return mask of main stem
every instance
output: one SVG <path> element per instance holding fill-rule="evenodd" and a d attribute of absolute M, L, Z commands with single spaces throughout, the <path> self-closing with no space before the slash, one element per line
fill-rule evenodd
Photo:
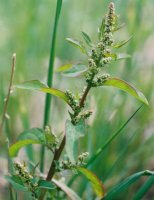
<path fill-rule="evenodd" d="M 55 16 L 53 32 L 52 37 L 51 47 L 50 54 L 49 65 L 48 70 L 47 85 L 50 87 L 52 87 L 53 79 L 54 60 L 55 56 L 55 48 L 56 40 L 57 30 L 60 14 L 61 9 L 62 5 L 62 0 L 57 0 L 56 12 Z M 44 115 L 43 127 L 44 127 L 49 124 L 50 118 L 51 103 L 52 97 L 51 95 L 47 93 L 46 96 L 45 102 Z M 46 147 L 42 146 L 41 152 L 40 169 L 42 173 L 44 169 L 45 149 L 45 148 Z"/>
<path fill-rule="evenodd" d="M 56 161 L 58 161 L 65 146 L 66 138 L 65 134 L 64 136 L 60 146 L 58 150 L 55 151 L 53 160 L 52 161 L 49 171 L 46 178 L 47 181 L 51 181 L 54 175 L 56 166 Z M 81 109 L 83 107 L 86 100 L 86 98 L 91 88 L 90 84 L 88 84 L 86 89 L 81 99 L 80 103 L 79 104 Z M 44 190 L 41 194 L 39 198 L 39 200 L 43 200 L 46 193 L 46 190 Z"/>

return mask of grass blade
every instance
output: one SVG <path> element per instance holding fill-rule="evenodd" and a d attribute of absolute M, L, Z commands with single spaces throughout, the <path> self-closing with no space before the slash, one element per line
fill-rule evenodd
<path fill-rule="evenodd" d="M 58 24 L 61 11 L 62 5 L 62 0 L 57 0 L 56 14 L 55 15 L 54 25 L 52 37 L 52 41 L 51 45 L 50 56 L 47 79 L 47 85 L 50 87 L 52 87 L 54 66 L 55 52 L 56 37 L 57 33 Z M 45 127 L 49 122 L 50 117 L 51 103 L 51 98 L 52 98 L 50 94 L 46 94 L 45 104 L 44 115 L 44 119 L 43 126 Z M 45 150 L 42 146 L 41 153 L 40 169 L 43 173 L 44 167 L 44 158 Z"/>
<path fill-rule="evenodd" d="M 154 176 L 154 172 L 153 171 L 145 170 L 146 171 L 142 171 L 134 174 L 130 176 L 123 181 L 121 182 L 110 191 L 108 193 L 103 199 L 104 200 L 113 200 L 113 198 L 115 198 L 118 194 L 126 189 L 140 178 L 140 177 L 145 176 Z"/>
<path fill-rule="evenodd" d="M 143 198 L 143 197 L 146 193 L 154 184 L 154 176 L 151 176 L 138 191 L 134 197 L 133 200 L 138 200 Z"/>
<path fill-rule="evenodd" d="M 108 146 L 122 131 L 127 125 L 130 121 L 135 115 L 142 107 L 144 105 L 141 105 L 129 118 L 114 134 L 102 145 L 103 146 L 99 148 L 96 152 L 90 159 L 88 162 L 87 166 L 88 164 L 88 166 L 92 164 L 98 157 Z"/>

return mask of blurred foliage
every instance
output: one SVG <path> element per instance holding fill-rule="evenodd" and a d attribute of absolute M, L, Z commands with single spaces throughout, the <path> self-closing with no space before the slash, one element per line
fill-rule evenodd
<path fill-rule="evenodd" d="M 154 157 L 152 152 L 154 152 L 154 127 L 153 123 L 154 119 L 154 106 L 152 102 L 154 101 L 154 80 L 153 76 L 154 68 L 154 28 L 153 24 L 154 12 L 154 0 L 114 0 L 118 14 L 120 12 L 120 21 L 127 25 L 116 36 L 118 40 L 126 39 L 133 34 L 133 39 L 123 48 L 123 52 L 131 54 L 133 58 L 118 62 L 109 68 L 109 74 L 122 76 L 125 80 L 133 80 L 134 84 L 146 95 L 150 103 L 149 107 L 144 106 L 124 130 L 122 135 L 116 139 L 104 153 L 100 155 L 91 168 L 102 180 L 107 188 L 111 187 L 116 183 L 128 175 L 145 169 L 154 170 Z M 12 54 L 16 51 L 17 59 L 15 77 L 15 83 L 19 83 L 25 80 L 38 79 L 42 80 L 46 83 L 46 78 L 49 56 L 56 1 L 44 0 L 23 1 L 17 0 L 1 0 L 0 5 L 0 72 L 0 116 L 2 113 L 4 101 L 3 100 L 7 92 L 7 88 L 9 83 L 11 58 Z M 92 155 L 109 136 L 123 124 L 141 103 L 121 91 L 106 90 L 98 89 L 89 95 L 89 104 L 94 112 L 92 119 L 90 119 L 91 126 L 85 138 L 81 139 L 80 148 L 80 152 L 87 151 Z M 91 0 L 63 0 L 63 4 L 58 31 L 56 50 L 56 59 L 55 68 L 68 63 L 86 59 L 81 54 L 65 41 L 65 37 L 81 38 L 81 31 L 85 31 L 94 39 L 96 39 L 96 30 L 100 23 L 110 0 L 99 0 L 95 1 Z M 36 92 L 35 94 L 18 90 L 13 93 L 9 103 L 8 113 L 10 118 L 5 125 L 4 135 L 9 138 L 11 143 L 15 141 L 17 134 L 24 130 L 31 127 L 42 126 L 44 102 L 44 95 Z M 63 131 L 65 119 L 68 117 L 63 103 L 54 98 L 53 104 L 51 125 L 56 124 L 53 128 L 59 131 Z M 54 79 L 54 87 L 64 89 L 80 88 L 83 83 L 79 80 L 63 77 L 55 72 Z M 85 199 L 92 199 L 91 191 L 84 181 L 79 178 L 75 185 L 75 190 Z M 144 178 L 128 191 L 127 197 L 123 194 L 116 199 L 131 199 L 134 192 L 145 180 Z M 3 143 L 1 153 L 1 157 L 5 157 L 5 139 L 2 139 Z M 0 172 L 3 172 L 2 165 L 0 163 Z M 147 198 L 151 195 L 149 191 Z"/>

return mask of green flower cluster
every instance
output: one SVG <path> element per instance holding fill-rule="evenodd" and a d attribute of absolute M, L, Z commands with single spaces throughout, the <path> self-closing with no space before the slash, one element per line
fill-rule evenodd
<path fill-rule="evenodd" d="M 38 199 L 38 196 L 36 192 L 36 189 L 38 186 L 37 182 L 34 181 L 34 177 L 29 173 L 25 165 L 26 164 L 16 163 L 18 162 L 14 163 L 14 167 L 16 171 L 16 175 L 21 178 L 22 181 L 26 186 L 32 194 L 32 196 L 35 200 Z"/>
<path fill-rule="evenodd" d="M 76 174 L 76 169 L 79 167 L 81 167 L 87 164 L 85 163 L 87 162 L 85 162 L 88 156 L 89 156 L 89 152 L 85 152 L 80 155 L 78 157 L 76 162 L 71 162 L 69 159 L 65 160 L 60 161 L 62 162 L 57 161 L 59 162 L 56 162 L 56 170 L 59 172 L 65 170 L 73 170 Z"/>
<path fill-rule="evenodd" d="M 65 93 L 68 99 L 69 104 L 72 109 L 74 113 L 69 112 L 73 125 L 77 124 L 82 118 L 82 120 L 86 119 L 90 116 L 92 112 L 90 111 L 84 111 L 85 104 L 85 100 L 88 93 L 91 87 L 95 87 L 100 86 L 104 83 L 103 82 L 107 80 L 110 76 L 109 74 L 103 74 L 102 76 L 98 76 L 99 73 L 103 67 L 104 67 L 112 61 L 112 53 L 111 49 L 114 42 L 113 38 L 113 34 L 114 30 L 115 30 L 117 17 L 115 13 L 114 4 L 110 2 L 109 9 L 109 10 L 106 16 L 103 24 L 101 27 L 100 32 L 101 30 L 101 35 L 97 44 L 96 45 L 92 44 L 92 48 L 88 54 L 88 69 L 85 74 L 85 78 L 87 85 L 87 87 L 88 91 L 84 91 L 83 96 L 82 94 L 81 98 L 77 98 L 75 95 L 68 91 Z"/>

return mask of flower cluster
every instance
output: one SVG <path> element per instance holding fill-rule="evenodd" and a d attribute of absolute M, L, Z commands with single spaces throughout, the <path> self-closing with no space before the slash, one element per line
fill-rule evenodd
<path fill-rule="evenodd" d="M 92 86 L 93 87 L 95 87 L 102 86 L 102 85 L 104 82 L 105 81 L 111 76 L 108 74 L 103 74 L 102 76 L 98 77 L 94 80 L 93 79 Z"/>
<path fill-rule="evenodd" d="M 87 162 L 85 162 L 88 156 L 89 156 L 89 152 L 85 152 L 80 155 L 78 157 L 76 162 L 71 162 L 69 159 L 56 162 L 56 170 L 60 172 L 60 171 L 65 170 L 73 170 L 76 174 L 76 169 L 79 167 L 81 167 L 87 164 L 85 163 Z"/>
<path fill-rule="evenodd" d="M 34 179 L 33 175 L 29 173 L 25 165 L 26 164 L 16 163 L 18 162 L 14 163 L 14 167 L 16 171 L 16 175 L 21 178 L 22 182 L 27 186 L 29 190 L 32 194 L 32 196 L 35 200 L 38 199 L 38 196 L 36 192 L 36 189 L 38 185 L 37 182 L 34 181 Z"/>

